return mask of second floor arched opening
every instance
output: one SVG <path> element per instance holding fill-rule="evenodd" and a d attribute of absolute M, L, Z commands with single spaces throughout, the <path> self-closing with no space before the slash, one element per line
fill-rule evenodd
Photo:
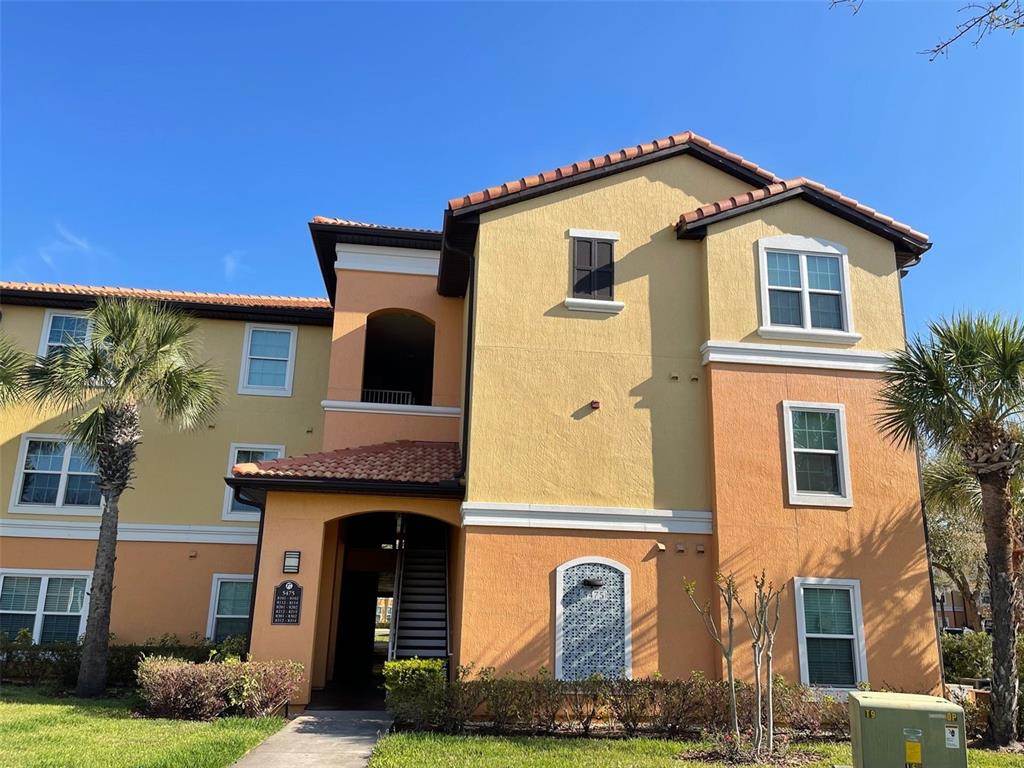
<path fill-rule="evenodd" d="M 405 405 L 432 405 L 435 333 L 434 322 L 411 310 L 389 309 L 372 314 L 367 318 L 361 401 L 366 402 Z"/>

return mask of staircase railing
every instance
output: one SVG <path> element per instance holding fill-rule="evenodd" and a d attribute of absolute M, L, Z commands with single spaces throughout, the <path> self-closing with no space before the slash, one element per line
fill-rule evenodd
<path fill-rule="evenodd" d="M 398 519 L 396 537 L 396 565 L 393 589 L 392 616 L 389 626 L 388 660 L 394 660 L 396 656 L 398 637 L 398 628 L 400 620 L 403 575 L 405 554 L 405 516 L 398 513 Z"/>

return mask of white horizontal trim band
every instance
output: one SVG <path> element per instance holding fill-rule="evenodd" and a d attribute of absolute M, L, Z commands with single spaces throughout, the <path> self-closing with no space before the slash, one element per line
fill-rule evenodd
<path fill-rule="evenodd" d="M 336 256 L 335 269 L 419 275 L 438 276 L 440 253 L 436 251 L 408 248 L 338 244 L 336 248 Z"/>
<path fill-rule="evenodd" d="M 884 353 L 829 349 L 739 342 L 708 341 L 701 345 L 702 364 L 718 362 L 744 364 L 765 365 L 880 372 L 887 370 L 890 357 Z"/>
<path fill-rule="evenodd" d="M 601 530 L 664 533 L 712 534 L 712 516 L 710 511 L 578 506 L 568 505 L 516 504 L 489 502 L 464 502 L 461 507 L 463 525 L 583 530 Z"/>
<path fill-rule="evenodd" d="M 625 307 L 623 302 L 607 300 L 567 297 L 564 301 L 564 305 L 567 309 L 575 311 L 584 311 L 597 312 L 611 314 L 617 314 Z"/>
<path fill-rule="evenodd" d="M 444 417 L 459 417 L 463 411 L 458 407 L 371 403 L 356 401 L 322 400 L 321 405 L 325 411 L 355 412 Z"/>
<path fill-rule="evenodd" d="M 570 228 L 567 235 L 572 238 L 594 239 L 601 240 L 618 241 L 620 238 L 620 233 L 616 231 L 610 231 L 576 228 Z"/>
<path fill-rule="evenodd" d="M 203 525 L 181 525 L 130 523 L 121 522 L 118 526 L 118 540 L 123 541 L 240 544 L 256 545 L 258 529 L 254 527 Z M 17 537 L 86 540 L 98 540 L 99 523 L 0 519 L 0 536 Z"/>

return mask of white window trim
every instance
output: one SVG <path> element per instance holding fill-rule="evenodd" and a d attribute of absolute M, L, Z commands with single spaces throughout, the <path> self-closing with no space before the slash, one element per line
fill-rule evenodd
<path fill-rule="evenodd" d="M 285 397 L 291 397 L 296 354 L 298 327 L 293 325 L 286 325 L 251 323 L 246 323 L 244 330 L 244 341 L 240 369 L 238 393 L 244 395 L 274 396 Z M 290 333 L 290 342 L 286 372 L 285 387 L 252 386 L 247 383 L 250 361 L 249 353 L 250 349 L 251 335 L 254 330 L 263 330 Z"/>
<path fill-rule="evenodd" d="M 217 617 L 216 610 L 220 586 L 222 582 L 244 581 L 253 582 L 253 574 L 242 574 L 214 573 L 212 577 L 211 590 L 208 615 L 208 621 L 206 631 L 206 639 L 212 640 L 214 633 L 215 621 Z M 251 615 L 246 617 L 251 619 Z"/>
<path fill-rule="evenodd" d="M 49 578 L 86 578 L 84 598 L 80 615 L 79 629 L 76 639 L 84 633 L 89 607 L 89 601 L 93 571 L 65 570 L 0 568 L 0 582 L 4 576 L 20 576 L 41 577 L 41 582 L 35 614 L 35 619 L 33 631 L 33 643 L 40 643 L 44 613 L 45 596 Z M 30 611 L 3 611 L 7 613 L 27 613 Z M 75 615 L 73 614 L 58 614 L 62 615 Z"/>
<path fill-rule="evenodd" d="M 38 357 L 45 357 L 47 353 L 49 333 L 52 320 L 54 316 L 70 316 L 87 317 L 89 312 L 81 310 L 65 310 L 53 308 L 49 308 L 45 310 L 41 334 L 37 351 Z M 87 332 L 87 340 L 91 334 L 92 325 L 90 322 Z"/>
<path fill-rule="evenodd" d="M 850 287 L 848 251 L 843 245 L 822 239 L 795 235 L 780 235 L 757 240 L 760 296 L 761 302 L 759 335 L 763 338 L 779 340 L 807 340 L 849 345 L 862 339 L 862 335 L 855 332 Z M 809 301 L 809 289 L 805 258 L 799 258 L 801 274 L 801 311 L 803 327 L 771 325 L 767 254 L 769 250 L 793 253 L 839 257 L 840 263 L 841 292 L 844 329 L 840 330 L 812 328 Z"/>
<path fill-rule="evenodd" d="M 568 310 L 575 311 L 582 311 L 609 314 L 618 314 L 624 307 L 624 303 L 620 301 L 571 297 L 567 297 L 564 301 L 564 305 Z"/>
<path fill-rule="evenodd" d="M 788 486 L 788 504 L 795 506 L 828 506 L 849 508 L 853 506 L 852 481 L 850 467 L 845 410 L 845 406 L 841 404 L 793 401 L 782 401 Z M 836 413 L 839 451 L 838 466 L 841 494 L 829 494 L 801 491 L 797 489 L 792 418 L 793 410 Z"/>
<path fill-rule="evenodd" d="M 854 656 L 857 684 L 869 682 L 860 583 L 858 579 L 803 577 L 794 577 L 794 590 L 795 594 L 799 657 L 801 681 L 802 685 L 810 685 L 806 642 L 807 636 L 805 623 L 803 591 L 804 587 L 842 588 L 851 591 L 851 605 L 853 616 L 855 649 Z M 855 690 L 856 686 L 849 688 L 818 687 L 828 691 L 840 691 Z"/>
<path fill-rule="evenodd" d="M 68 468 L 71 452 L 67 446 L 73 442 L 68 435 L 56 434 L 26 433 L 21 436 L 17 462 L 15 466 L 9 502 L 9 512 L 20 514 L 62 515 L 98 517 L 102 514 L 102 498 L 100 504 L 94 507 L 78 505 L 63 505 L 68 476 Z M 57 492 L 56 503 L 52 505 L 20 503 L 20 499 L 24 477 L 24 468 L 28 444 L 30 440 L 60 441 L 66 444 L 60 472 L 60 480 Z"/>
<path fill-rule="evenodd" d="M 597 556 L 584 556 L 563 563 L 556 568 L 556 583 L 555 660 L 555 679 L 563 679 L 563 613 L 562 600 L 564 593 L 564 576 L 566 570 L 577 565 L 595 563 L 606 565 L 620 571 L 624 578 L 624 660 L 625 666 L 624 675 L 627 679 L 632 677 L 632 653 L 631 586 L 631 576 L 630 569 L 617 561 Z"/>
<path fill-rule="evenodd" d="M 287 455 L 284 445 L 245 443 L 230 443 L 227 471 L 227 476 L 231 476 L 231 471 L 235 463 L 235 457 L 238 450 L 278 450 L 280 459 Z M 259 513 L 231 510 L 231 504 L 234 490 L 230 487 L 225 487 L 224 500 L 222 514 L 222 519 L 229 521 L 259 521 Z"/>
<path fill-rule="evenodd" d="M 591 229 L 577 228 L 570 228 L 568 231 L 568 237 L 573 239 L 577 238 L 588 239 L 605 240 L 615 242 L 620 241 L 620 233 L 616 231 L 608 231 Z"/>

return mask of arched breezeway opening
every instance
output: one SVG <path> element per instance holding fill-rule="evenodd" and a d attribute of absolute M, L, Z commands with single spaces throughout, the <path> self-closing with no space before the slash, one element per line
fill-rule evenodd
<path fill-rule="evenodd" d="M 409 310 L 389 309 L 374 313 L 367 318 L 362 387 L 362 402 L 404 405 L 432 405 L 435 332 L 434 324 L 430 319 Z"/>
<path fill-rule="evenodd" d="M 336 541 L 334 569 L 321 573 L 321 590 L 329 589 L 332 597 L 325 603 L 325 621 L 317 623 L 317 645 L 323 649 L 324 685 L 311 701 L 313 707 L 372 708 L 383 706 L 383 664 L 391 658 L 449 658 L 449 553 L 453 527 L 444 521 L 423 515 L 381 511 L 354 515 L 331 521 L 326 528 L 327 536 Z"/>

